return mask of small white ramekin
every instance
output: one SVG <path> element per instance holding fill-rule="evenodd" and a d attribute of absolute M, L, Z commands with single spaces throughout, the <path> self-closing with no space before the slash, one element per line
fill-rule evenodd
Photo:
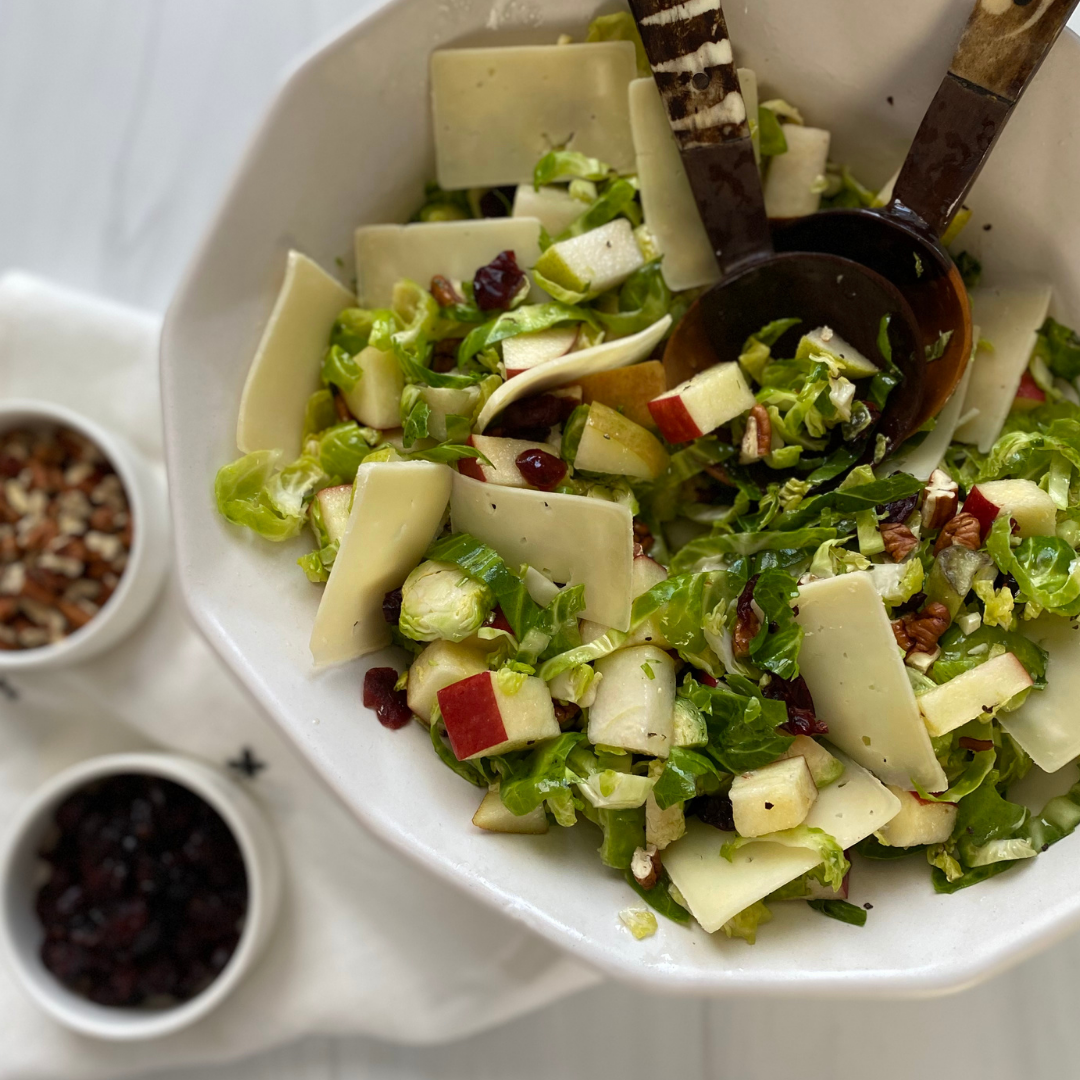
<path fill-rule="evenodd" d="M 173 754 L 148 752 L 109 755 L 86 760 L 54 776 L 27 801 L 13 822 L 0 855 L 0 944 L 19 980 L 37 1004 L 59 1022 L 84 1035 L 112 1041 L 143 1040 L 170 1034 L 199 1020 L 221 1003 L 248 973 L 270 937 L 281 895 L 281 865 L 274 833 L 250 796 L 235 782 L 207 764 Z M 245 924 L 235 951 L 218 977 L 197 996 L 181 1004 L 162 1009 L 112 1007 L 95 1004 L 67 989 L 46 969 L 39 956 L 44 933 L 35 911 L 35 895 L 42 881 L 39 849 L 53 826 L 53 814 L 66 797 L 94 781 L 114 775 L 135 773 L 161 777 L 186 787 L 209 803 L 221 816 L 238 842 L 247 874 L 248 900 Z"/>
<path fill-rule="evenodd" d="M 169 564 L 170 552 L 168 505 L 164 476 L 122 438 L 65 407 L 40 400 L 12 399 L 0 403 L 0 434 L 18 427 L 51 424 L 68 427 L 85 436 L 101 450 L 119 477 L 127 495 L 133 524 L 132 546 L 125 569 L 112 596 L 92 620 L 62 640 L 36 648 L 19 650 L 0 650 L 0 672 L 50 668 L 79 663 L 115 645 L 135 628 L 158 596 Z"/>

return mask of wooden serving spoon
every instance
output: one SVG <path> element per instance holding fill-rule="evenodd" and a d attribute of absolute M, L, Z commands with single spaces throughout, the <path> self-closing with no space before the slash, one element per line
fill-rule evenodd
<path fill-rule="evenodd" d="M 949 69 L 920 126 L 895 185 L 892 201 L 885 208 L 827 211 L 779 226 L 773 235 L 778 250 L 827 252 L 853 259 L 877 271 L 900 289 L 918 317 L 925 341 L 932 345 L 943 334 L 950 335 L 940 358 L 926 363 L 921 407 L 911 417 L 909 434 L 939 412 L 958 384 L 972 352 L 971 316 L 966 288 L 952 260 L 939 241 L 972 186 L 1018 101 L 1080 0 L 977 0 Z M 904 396 L 903 386 L 893 393 Z"/>
<path fill-rule="evenodd" d="M 723 273 L 723 280 L 697 300 L 671 338 L 663 359 L 670 387 L 720 360 L 736 360 L 749 336 L 777 318 L 799 318 L 802 323 L 776 346 L 794 345 L 800 333 L 829 326 L 873 361 L 885 366 L 877 341 L 882 318 L 888 317 L 892 359 L 903 373 L 904 395 L 892 392 L 876 429 L 893 448 L 911 430 L 922 405 L 924 343 L 918 322 L 900 290 L 875 270 L 836 253 L 798 250 L 775 253 L 747 118 L 720 0 L 629 0 L 705 228 Z"/>

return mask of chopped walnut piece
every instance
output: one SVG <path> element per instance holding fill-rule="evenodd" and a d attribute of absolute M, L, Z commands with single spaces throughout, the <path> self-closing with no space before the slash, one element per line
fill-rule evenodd
<path fill-rule="evenodd" d="M 754 575 L 748 582 L 737 601 L 737 614 L 733 637 L 733 653 L 738 658 L 747 658 L 750 654 L 750 646 L 760 629 L 760 620 L 753 606 L 753 594 L 758 575 Z"/>
<path fill-rule="evenodd" d="M 918 540 L 907 526 L 899 524 L 882 523 L 879 527 L 886 553 L 897 562 L 903 561 L 918 544 Z"/>
<path fill-rule="evenodd" d="M 464 303 L 464 299 L 458 292 L 451 281 L 442 275 L 436 275 L 431 279 L 430 292 L 441 308 Z"/>
<path fill-rule="evenodd" d="M 631 871 L 638 884 L 645 890 L 651 889 L 657 884 L 662 868 L 661 858 L 655 845 L 649 843 L 645 848 L 638 847 L 632 856 Z"/>
<path fill-rule="evenodd" d="M 639 518 L 635 518 L 633 522 L 633 530 L 635 545 L 635 557 L 639 554 L 647 554 L 651 550 L 655 543 L 655 539 L 647 523 L 643 520 Z"/>
<path fill-rule="evenodd" d="M 947 607 L 937 602 L 931 602 L 918 613 L 909 613 L 891 624 L 898 646 L 908 654 L 914 651 L 926 653 L 934 653 L 939 639 L 949 626 L 951 619 Z"/>
<path fill-rule="evenodd" d="M 981 526 L 978 518 L 972 514 L 960 513 L 946 522 L 941 531 L 935 544 L 934 551 L 935 555 L 947 547 L 957 544 L 977 551 L 981 543 Z"/>
<path fill-rule="evenodd" d="M 937 469 L 931 475 L 923 492 L 922 519 L 923 528 L 927 530 L 941 528 L 956 515 L 959 502 L 959 491 L 957 483 L 943 470 Z"/>
<path fill-rule="evenodd" d="M 748 464 L 761 460 L 771 452 L 771 422 L 765 407 L 756 403 L 750 410 L 744 435 L 741 443 L 740 464 Z"/>

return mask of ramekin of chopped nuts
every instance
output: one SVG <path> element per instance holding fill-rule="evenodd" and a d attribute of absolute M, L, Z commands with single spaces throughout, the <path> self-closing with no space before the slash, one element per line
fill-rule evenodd
<path fill-rule="evenodd" d="M 168 563 L 168 518 L 164 478 L 123 440 L 67 408 L 40 401 L 11 400 L 0 403 L 0 671 L 52 667 L 80 662 L 119 642 L 144 616 L 160 591 Z"/>
<path fill-rule="evenodd" d="M 194 1023 L 223 1001 L 251 969 L 272 934 L 281 894 L 281 867 L 276 838 L 258 806 L 237 783 L 207 764 L 172 753 L 142 752 L 107 755 L 82 761 L 52 777 L 18 811 L 0 855 L 0 947 L 17 977 L 39 1006 L 59 1022 L 83 1034 L 116 1042 L 162 1037 Z M 182 904 L 159 887 L 162 875 L 180 888 Z"/>

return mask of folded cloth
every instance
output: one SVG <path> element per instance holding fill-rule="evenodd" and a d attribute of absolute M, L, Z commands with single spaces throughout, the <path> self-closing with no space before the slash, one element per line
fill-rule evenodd
<path fill-rule="evenodd" d="M 261 710 L 247 697 L 187 621 L 178 590 L 171 581 L 147 621 L 128 640 L 86 665 L 42 674 L 17 674 L 0 681 L 0 822 L 8 822 L 22 800 L 53 772 L 90 755 L 157 746 L 196 756 L 230 771 L 261 803 L 277 830 L 285 866 L 286 896 L 273 940 L 252 974 L 218 1010 L 189 1030 L 146 1044 L 105 1044 L 60 1029 L 30 1001 L 7 969 L 0 965 L 0 1080 L 29 1077 L 115 1077 L 152 1068 L 227 1060 L 308 1034 L 366 1034 L 413 1045 L 451 1040 L 485 1029 L 597 982 L 598 976 L 506 918 L 477 904 L 377 843 L 321 784 Z M 118 432 L 160 466 L 161 440 L 156 361 L 159 321 L 152 316 L 56 288 L 21 273 L 0 277 L 0 398 L 35 397 L 65 404 Z M 246 748 L 257 763 L 250 777 L 240 768 Z"/>

